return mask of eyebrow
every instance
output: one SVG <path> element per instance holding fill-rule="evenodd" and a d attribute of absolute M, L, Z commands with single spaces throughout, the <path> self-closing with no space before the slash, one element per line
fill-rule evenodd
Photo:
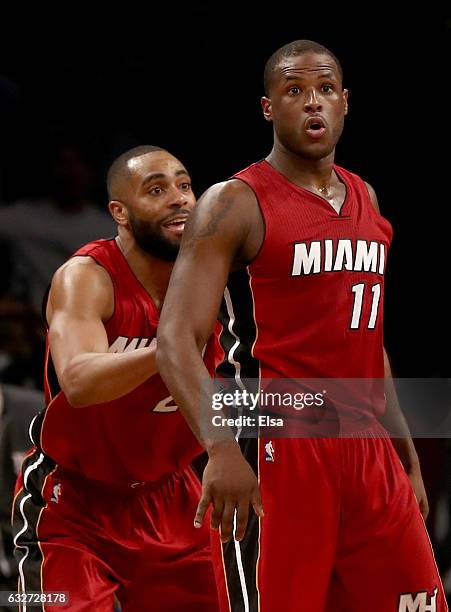
<path fill-rule="evenodd" d="M 147 185 L 149 183 L 155 180 L 162 179 L 167 179 L 168 175 L 164 173 L 151 173 L 146 176 L 143 180 L 141 184 L 143 186 Z M 179 176 L 184 175 L 189 176 L 187 170 L 183 168 L 184 169 L 180 169 L 175 172 L 175 176 Z"/>

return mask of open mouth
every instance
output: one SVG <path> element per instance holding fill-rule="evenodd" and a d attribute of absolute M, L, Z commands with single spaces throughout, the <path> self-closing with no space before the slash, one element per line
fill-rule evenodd
<path fill-rule="evenodd" d="M 322 119 L 318 117 L 311 117 L 306 120 L 305 128 L 308 135 L 316 139 L 322 137 L 326 131 L 325 125 Z"/>
<path fill-rule="evenodd" d="M 186 215 L 182 216 L 176 217 L 167 222 L 163 224 L 163 227 L 173 233 L 180 235 L 183 233 L 187 219 Z"/>

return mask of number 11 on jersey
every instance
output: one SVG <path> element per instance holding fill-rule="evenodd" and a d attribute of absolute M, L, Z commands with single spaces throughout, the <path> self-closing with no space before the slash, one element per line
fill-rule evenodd
<path fill-rule="evenodd" d="M 360 329 L 362 308 L 365 289 L 365 283 L 359 283 L 351 287 L 351 290 L 354 294 L 354 302 L 352 315 L 350 329 Z M 375 329 L 377 319 L 379 303 L 380 301 L 381 287 L 380 283 L 371 286 L 372 298 L 372 304 L 371 311 L 367 327 L 369 329 Z"/>

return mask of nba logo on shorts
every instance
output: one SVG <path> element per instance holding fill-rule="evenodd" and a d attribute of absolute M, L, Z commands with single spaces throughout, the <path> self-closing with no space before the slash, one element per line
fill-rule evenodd
<path fill-rule="evenodd" d="M 415 593 L 415 597 L 411 594 L 402 594 L 400 597 L 398 612 L 436 612 L 436 598 L 438 589 L 435 588 L 429 602 L 427 601 L 428 597 L 428 593 L 424 591 Z"/>
<path fill-rule="evenodd" d="M 52 502 L 57 503 L 59 502 L 59 497 L 61 494 L 61 485 L 60 483 L 53 485 L 53 490 L 52 494 L 51 499 Z"/>
<path fill-rule="evenodd" d="M 272 441 L 269 441 L 265 446 L 265 461 L 268 462 L 274 462 L 274 448 L 272 444 Z"/>

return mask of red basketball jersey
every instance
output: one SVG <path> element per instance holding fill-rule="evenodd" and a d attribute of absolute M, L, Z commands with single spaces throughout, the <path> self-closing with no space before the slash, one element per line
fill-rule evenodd
<path fill-rule="evenodd" d="M 277 378 L 383 378 L 383 315 L 384 275 L 388 250 L 392 236 L 391 225 L 374 209 L 363 179 L 337 166 L 333 167 L 346 189 L 346 197 L 340 212 L 336 212 L 327 200 L 292 183 L 266 161 L 259 161 L 234 176 L 249 185 L 258 199 L 265 226 L 265 238 L 258 255 L 246 269 L 230 275 L 221 309 L 221 342 L 226 357 L 217 372 L 228 377 Z"/>
<path fill-rule="evenodd" d="M 169 393 L 160 376 L 156 374 L 124 397 L 105 403 L 79 408 L 71 407 L 59 386 L 47 345 L 45 381 L 46 409 L 35 422 L 32 431 L 33 439 L 49 457 L 66 469 L 79 471 L 89 478 L 114 483 L 130 483 L 155 480 L 166 474 L 182 469 L 202 450 Z M 114 314 L 105 325 L 110 352 L 122 352 L 148 346 L 156 335 L 159 315 L 153 300 L 135 276 L 114 239 L 91 242 L 80 249 L 73 256 L 90 256 L 109 273 L 114 287 Z M 205 354 L 206 363 L 214 369 L 215 344 L 212 338 Z"/>

